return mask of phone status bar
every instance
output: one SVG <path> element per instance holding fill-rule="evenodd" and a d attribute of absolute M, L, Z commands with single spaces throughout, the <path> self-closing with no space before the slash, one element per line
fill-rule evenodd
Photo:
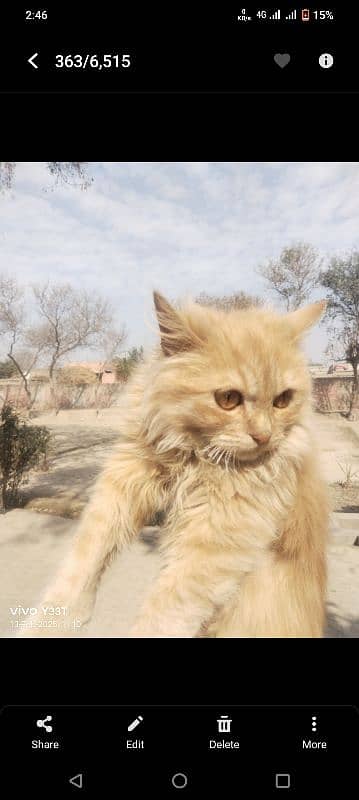
<path fill-rule="evenodd" d="M 299 8 L 289 9 L 271 8 L 263 9 L 259 8 L 253 12 L 243 7 L 237 17 L 237 22 L 243 23 L 256 22 L 283 22 L 294 23 L 292 22 L 308 23 L 312 22 L 317 23 L 324 23 L 333 22 L 335 18 L 335 13 L 333 9 L 317 9 Z"/>

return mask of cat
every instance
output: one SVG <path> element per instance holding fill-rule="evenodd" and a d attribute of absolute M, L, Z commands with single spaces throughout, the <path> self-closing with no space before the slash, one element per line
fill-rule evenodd
<path fill-rule="evenodd" d="M 69 555 L 41 603 L 68 608 L 68 622 L 77 619 L 84 623 L 91 617 L 99 578 L 112 556 L 132 541 L 159 508 L 167 515 L 160 535 L 163 566 L 129 637 L 138 638 L 160 638 L 323 637 L 325 611 L 328 510 L 326 492 L 319 473 L 312 433 L 311 380 L 300 345 L 301 338 L 326 309 L 324 300 L 283 315 L 264 307 L 225 311 L 191 302 L 175 309 L 158 291 L 153 293 L 161 340 L 153 353 L 137 368 L 123 394 L 118 445 L 95 486 L 92 497 L 83 514 Z M 59 635 L 41 625 L 41 610 L 33 627 L 22 632 L 26 637 Z"/>

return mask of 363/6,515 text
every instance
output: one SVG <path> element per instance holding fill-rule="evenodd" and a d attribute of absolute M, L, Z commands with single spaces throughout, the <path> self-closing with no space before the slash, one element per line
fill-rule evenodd
<path fill-rule="evenodd" d="M 132 58 L 131 54 L 57 54 L 55 57 L 55 67 L 61 69 L 95 69 L 99 70 L 106 69 L 127 69 L 131 67 L 132 63 Z"/>

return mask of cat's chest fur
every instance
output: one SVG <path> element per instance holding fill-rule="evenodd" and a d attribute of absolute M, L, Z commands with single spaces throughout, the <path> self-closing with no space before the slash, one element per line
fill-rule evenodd
<path fill-rule="evenodd" d="M 256 465 L 248 465 L 227 471 L 220 466 L 204 462 L 193 463 L 185 466 L 175 483 L 168 512 L 167 532 L 169 538 L 173 543 L 180 538 L 187 545 L 237 548 L 267 548 L 280 534 L 295 500 L 297 481 L 297 474 L 295 464 L 277 457 L 264 464 Z"/>

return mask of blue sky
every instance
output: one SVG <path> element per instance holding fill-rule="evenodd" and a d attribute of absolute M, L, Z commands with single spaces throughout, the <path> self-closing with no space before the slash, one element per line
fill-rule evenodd
<path fill-rule="evenodd" d="M 128 332 L 126 346 L 152 344 L 155 338 L 151 294 L 154 287 L 172 299 L 205 291 L 221 295 L 241 289 L 270 299 L 262 280 L 254 271 L 258 265 L 278 256 L 283 246 L 302 239 L 317 247 L 324 258 L 359 246 L 359 162 L 91 162 L 88 169 L 94 180 L 87 192 L 72 186 L 53 186 L 53 180 L 42 162 L 19 162 L 13 188 L 9 193 L 0 195 L 0 272 L 15 274 L 20 283 L 28 284 L 47 280 L 69 282 L 106 296 L 113 303 L 119 325 L 125 324 Z M 320 327 L 308 337 L 307 352 L 315 360 L 320 358 L 326 343 L 325 330 Z"/>

